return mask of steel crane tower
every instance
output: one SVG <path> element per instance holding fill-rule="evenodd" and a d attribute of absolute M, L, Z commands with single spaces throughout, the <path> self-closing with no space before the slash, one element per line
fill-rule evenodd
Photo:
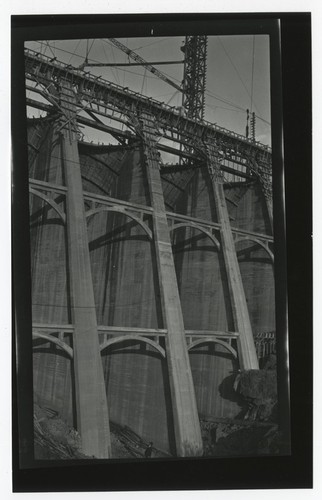
<path fill-rule="evenodd" d="M 206 77 L 207 61 L 206 63 L 207 53 L 207 36 L 186 36 L 184 44 L 181 49 L 185 57 L 183 83 L 183 90 L 182 105 L 185 116 L 197 121 L 203 121 L 204 115 L 205 99 Z M 182 144 L 182 152 L 187 153 L 194 153 L 191 144 Z M 188 164 L 192 161 L 181 156 L 180 164 Z"/>
<path fill-rule="evenodd" d="M 207 36 L 186 36 L 184 45 L 181 49 L 185 56 L 183 87 L 183 99 L 182 104 L 186 112 L 186 116 L 195 120 L 202 121 L 204 116 L 206 80 L 207 59 Z"/>

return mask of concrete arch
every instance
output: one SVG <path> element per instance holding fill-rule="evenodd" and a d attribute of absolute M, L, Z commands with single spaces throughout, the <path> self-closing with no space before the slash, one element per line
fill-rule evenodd
<path fill-rule="evenodd" d="M 170 228 L 170 232 L 177 229 L 181 227 L 191 227 L 197 229 L 201 232 L 208 236 L 217 248 L 219 251 L 220 249 L 220 244 L 216 237 L 210 232 L 201 226 L 192 222 L 182 222 L 180 223 L 175 224 L 171 227 Z"/>
<path fill-rule="evenodd" d="M 57 345 L 67 353 L 72 360 L 73 357 L 73 349 L 64 342 L 61 340 L 49 334 L 44 333 L 40 332 L 33 332 L 32 337 L 33 335 L 33 339 L 41 338 L 46 340 Z"/>
<path fill-rule="evenodd" d="M 198 345 L 206 343 L 217 343 L 221 345 L 225 348 L 237 359 L 237 351 L 226 342 L 212 337 L 204 337 L 206 338 L 196 340 L 189 345 L 188 346 L 188 351 L 192 350 L 192 349 Z"/>
<path fill-rule="evenodd" d="M 62 220 L 65 225 L 66 219 L 66 215 L 62 212 L 57 204 L 50 198 L 41 192 L 37 191 L 31 187 L 29 189 L 29 193 L 34 195 L 40 198 L 50 205 L 57 213 Z"/>
<path fill-rule="evenodd" d="M 139 341 L 147 344 L 151 346 L 159 352 L 162 356 L 164 358 L 166 357 L 165 352 L 165 350 L 158 344 L 152 340 L 151 339 L 140 336 L 130 335 L 126 335 L 124 336 L 118 337 L 107 340 L 100 345 L 100 348 L 101 352 L 108 347 L 115 344 L 125 342 L 123 341 L 132 340 Z"/>
<path fill-rule="evenodd" d="M 138 217 L 134 215 L 129 212 L 125 211 L 125 209 L 121 207 L 112 206 L 112 207 L 105 206 L 103 207 L 96 208 L 94 209 L 88 210 L 85 214 L 87 218 L 101 212 L 113 212 L 122 214 L 132 219 L 138 223 L 143 229 L 148 236 L 151 241 L 153 238 L 152 232 L 148 226 Z"/>
<path fill-rule="evenodd" d="M 268 254 L 272 262 L 273 265 L 274 263 L 274 255 L 273 253 L 265 243 L 256 238 L 254 238 L 250 236 L 245 236 L 247 237 L 237 237 L 235 241 L 235 245 L 238 243 L 245 241 L 250 241 L 254 242 L 263 248 Z"/>

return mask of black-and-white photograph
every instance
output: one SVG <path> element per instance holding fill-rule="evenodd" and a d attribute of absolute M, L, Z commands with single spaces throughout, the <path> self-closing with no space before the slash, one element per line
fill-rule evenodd
<path fill-rule="evenodd" d="M 272 204 L 272 181 L 270 101 L 269 37 L 264 35 L 200 36 L 117 39 L 41 40 L 26 43 L 25 57 L 30 199 L 30 228 L 32 291 L 35 458 L 95 457 L 100 458 L 136 458 L 249 455 L 279 453 L 275 336 L 274 247 Z"/>
<path fill-rule="evenodd" d="M 288 347 L 284 210 L 283 160 L 276 132 L 281 136 L 282 127 L 278 65 L 278 37 L 259 23 L 254 31 L 240 20 L 240 28 L 200 30 L 165 30 L 150 22 L 138 37 L 124 28 L 121 36 L 101 38 L 89 30 L 87 36 L 69 36 L 64 29 L 60 37 L 27 38 L 24 42 L 25 130 L 28 169 L 29 229 L 30 324 L 31 395 L 26 390 L 23 397 L 33 411 L 32 434 L 33 465 L 93 460 L 159 463 L 181 459 L 220 459 L 286 456 L 290 454 Z M 25 361 L 19 342 L 21 332 L 17 326 L 17 366 Z M 18 376 L 18 399 L 22 392 Z M 18 427 L 23 418 L 18 410 Z"/>

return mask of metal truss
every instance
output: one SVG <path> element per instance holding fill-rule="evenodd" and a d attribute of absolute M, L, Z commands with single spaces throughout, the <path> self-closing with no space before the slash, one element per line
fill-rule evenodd
<path fill-rule="evenodd" d="M 211 144 L 222 158 L 229 159 L 234 163 L 234 158 L 239 162 L 247 166 L 246 173 L 255 172 L 259 174 L 265 173 L 265 182 L 268 187 L 271 179 L 271 150 L 266 146 L 223 128 L 205 121 L 198 121 L 182 115 L 174 108 L 105 80 L 99 77 L 95 77 L 83 71 L 53 60 L 34 51 L 25 50 L 25 69 L 27 78 L 39 84 L 48 90 L 53 88 L 62 80 L 67 80 L 71 83 L 81 108 L 85 109 L 87 103 L 87 108 L 94 113 L 112 117 L 120 121 L 128 120 L 128 125 L 131 130 L 131 121 L 129 117 L 144 112 L 154 114 L 158 137 L 180 143 L 191 143 L 197 141 Z M 166 145 L 158 144 L 158 149 L 175 153 L 187 157 L 203 158 L 197 153 L 182 152 Z M 105 127 L 94 120 L 90 122 L 98 127 Z M 78 121 L 84 121 L 83 117 L 77 116 Z M 54 107 L 56 103 L 54 98 L 51 102 Z M 121 131 L 118 131 L 119 135 L 124 137 Z M 235 174 L 239 175 L 237 169 Z"/>
<path fill-rule="evenodd" d="M 183 106 L 187 117 L 195 120 L 202 121 L 204 116 L 206 80 L 206 74 L 207 64 L 206 60 L 207 56 L 207 36 L 187 36 L 184 45 L 181 49 L 185 55 L 183 92 Z"/>
<path fill-rule="evenodd" d="M 132 59 L 134 60 L 153 74 L 171 86 L 178 90 L 182 92 L 182 88 L 156 68 L 152 66 L 152 63 L 149 63 L 136 53 L 132 50 L 127 47 L 117 40 L 113 38 L 108 39 L 118 48 L 125 53 Z"/>

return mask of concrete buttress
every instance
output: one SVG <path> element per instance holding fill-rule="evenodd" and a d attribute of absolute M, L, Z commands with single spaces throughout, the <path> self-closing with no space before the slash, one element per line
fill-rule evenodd
<path fill-rule="evenodd" d="M 210 175 L 212 182 L 216 209 L 218 220 L 221 226 L 221 243 L 230 295 L 232 311 L 235 329 L 239 334 L 237 341 L 239 362 L 241 370 L 255 369 L 259 368 L 258 360 L 254 341 L 250 319 L 244 290 L 238 262 L 226 202 L 221 173 L 217 171 L 217 167 L 211 157 L 208 157 Z"/>
<path fill-rule="evenodd" d="M 62 81 L 61 99 L 64 112 L 61 134 L 62 154 L 67 192 L 66 196 L 68 257 L 72 320 L 74 324 L 73 344 L 77 421 L 77 427 L 81 437 L 83 453 L 96 458 L 109 458 L 111 454 L 110 434 L 106 392 L 98 338 L 96 314 L 92 280 L 84 204 L 82 182 L 78 150 L 77 135 L 75 129 L 75 97 L 73 91 L 67 82 Z"/>
<path fill-rule="evenodd" d="M 146 167 L 151 203 L 153 210 L 153 229 L 160 291 L 164 323 L 167 329 L 166 342 L 166 354 L 170 384 L 177 455 L 182 457 L 202 455 L 203 449 L 200 425 L 192 376 L 187 347 L 180 300 L 175 271 L 168 225 L 165 208 L 159 167 L 158 154 L 155 147 L 154 120 L 153 116 L 144 113 L 140 116 L 141 126 L 139 130 L 143 139 L 143 147 L 146 158 Z"/>

